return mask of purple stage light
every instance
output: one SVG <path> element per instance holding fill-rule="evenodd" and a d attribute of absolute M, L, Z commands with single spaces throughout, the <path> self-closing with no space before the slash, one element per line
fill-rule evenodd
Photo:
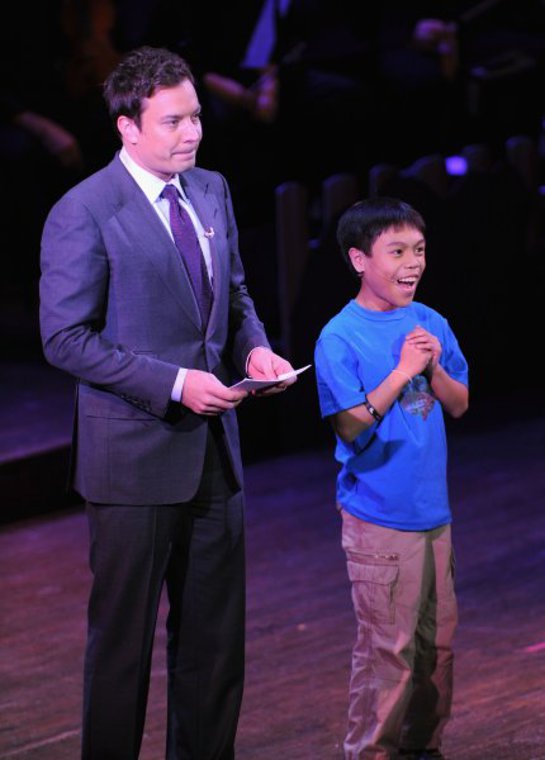
<path fill-rule="evenodd" d="M 451 176 L 464 176 L 467 172 L 467 162 L 465 158 L 461 156 L 457 155 L 453 155 L 445 158 L 445 164 L 447 173 Z"/>

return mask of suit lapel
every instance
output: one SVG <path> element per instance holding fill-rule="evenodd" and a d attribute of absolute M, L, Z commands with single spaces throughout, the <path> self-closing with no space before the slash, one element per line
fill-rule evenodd
<path fill-rule="evenodd" d="M 218 212 L 217 203 L 214 197 L 209 191 L 208 183 L 202 184 L 196 182 L 183 173 L 180 177 L 180 181 L 206 232 L 214 230 L 214 221 Z M 224 274 L 219 257 L 214 234 L 208 238 L 212 265 L 214 296 L 207 331 L 214 325 L 219 302 L 219 295 L 222 291 Z"/>
<path fill-rule="evenodd" d="M 185 268 L 181 262 L 179 252 L 164 226 L 142 191 L 118 160 L 120 170 L 123 174 L 121 179 L 122 201 L 115 216 L 130 241 L 130 245 L 139 249 L 147 258 L 152 266 L 158 270 L 167 288 L 179 303 L 188 317 L 199 329 L 203 327 L 197 302 Z M 118 167 L 111 164 L 116 176 L 119 177 Z"/>

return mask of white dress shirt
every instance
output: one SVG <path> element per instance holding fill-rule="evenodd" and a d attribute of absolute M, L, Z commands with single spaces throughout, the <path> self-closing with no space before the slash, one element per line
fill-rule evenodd
<path fill-rule="evenodd" d="M 123 146 L 119 155 L 121 161 L 145 195 L 154 209 L 173 241 L 174 240 L 170 226 L 169 215 L 169 200 L 160 197 L 166 184 L 171 184 L 175 186 L 180 194 L 180 202 L 189 215 L 196 231 L 210 281 L 213 288 L 213 273 L 210 244 L 200 220 L 181 186 L 177 173 L 166 183 L 137 164 Z M 180 368 L 177 375 L 171 394 L 171 399 L 177 402 L 181 401 L 185 380 L 187 373 L 187 368 Z"/>

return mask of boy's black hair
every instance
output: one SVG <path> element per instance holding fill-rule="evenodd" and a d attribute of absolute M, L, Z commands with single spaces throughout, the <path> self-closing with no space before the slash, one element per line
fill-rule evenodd
<path fill-rule="evenodd" d="M 424 220 L 418 211 L 407 203 L 399 199 L 387 197 L 373 197 L 356 203 L 346 210 L 339 219 L 337 230 L 337 238 L 341 251 L 351 270 L 355 272 L 350 259 L 349 252 L 350 248 L 356 248 L 369 257 L 374 241 L 387 229 L 407 226 L 417 229 L 424 235 L 426 227 Z"/>

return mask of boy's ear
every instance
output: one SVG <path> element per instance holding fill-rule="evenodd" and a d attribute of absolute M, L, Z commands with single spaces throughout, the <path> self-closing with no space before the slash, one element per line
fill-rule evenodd
<path fill-rule="evenodd" d="M 348 252 L 349 257 L 353 267 L 358 274 L 358 275 L 362 275 L 365 270 L 365 261 L 367 257 L 365 255 L 359 248 L 351 247 Z"/>

